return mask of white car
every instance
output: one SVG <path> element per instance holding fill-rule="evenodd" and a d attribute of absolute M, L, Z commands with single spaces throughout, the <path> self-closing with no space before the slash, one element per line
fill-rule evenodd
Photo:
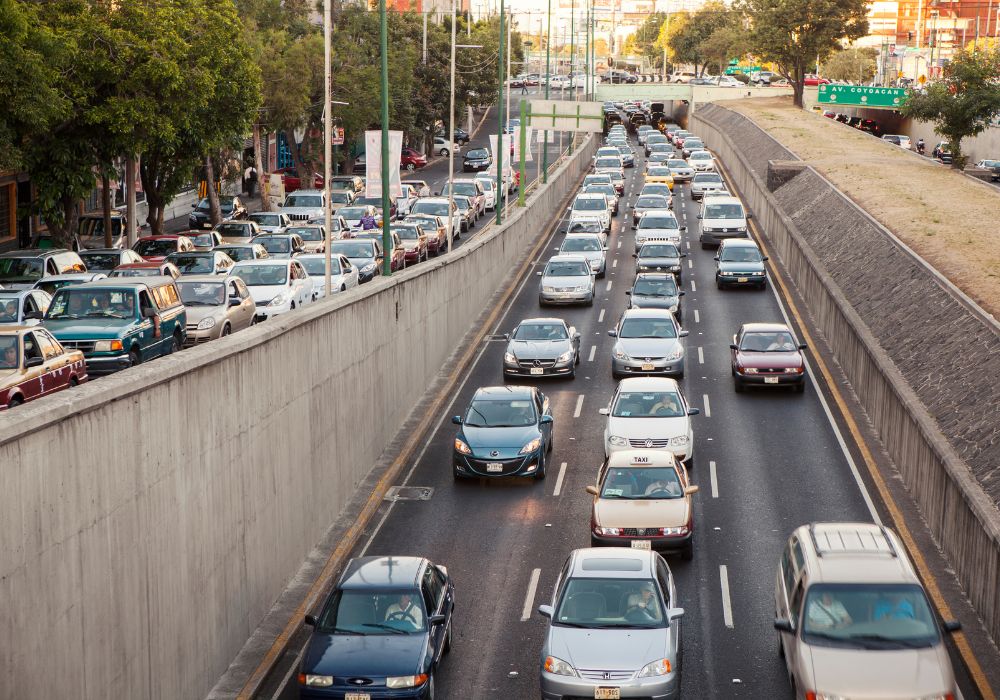
<path fill-rule="evenodd" d="M 681 239 L 681 231 L 687 229 L 681 227 L 674 212 L 669 209 L 652 209 L 644 211 L 638 221 L 635 231 L 635 252 L 639 251 L 643 244 L 649 241 L 667 241 L 679 246 Z"/>
<path fill-rule="evenodd" d="M 646 138 L 650 133 L 659 132 L 656 128 L 649 125 L 640 125 L 637 130 L 637 137 L 639 145 L 645 145 Z"/>
<path fill-rule="evenodd" d="M 714 172 L 716 168 L 715 159 L 708 150 L 698 150 L 691 153 L 687 160 L 690 167 L 696 172 Z"/>
<path fill-rule="evenodd" d="M 321 190 L 297 190 L 287 196 L 281 207 L 281 212 L 287 215 L 291 221 L 305 222 L 325 215 L 325 192 Z"/>
<path fill-rule="evenodd" d="M 476 180 L 482 185 L 484 193 L 485 207 L 487 211 L 494 211 L 496 207 L 496 179 L 485 174 L 484 176 L 476 176 Z"/>
<path fill-rule="evenodd" d="M 607 201 L 606 195 L 598 193 L 584 193 L 576 196 L 571 209 L 570 222 L 585 220 L 598 220 L 601 224 L 605 231 L 610 231 L 611 225 L 610 207 Z"/>
<path fill-rule="evenodd" d="M 453 153 L 459 153 L 461 149 L 460 143 L 452 143 L 450 147 L 447 139 L 435 136 L 433 143 L 433 152 L 438 155 L 443 156 L 449 155 L 449 147 Z"/>
<path fill-rule="evenodd" d="M 595 163 L 599 158 L 606 157 L 612 158 L 616 157 L 620 158 L 622 156 L 616 146 L 609 145 L 607 146 L 603 146 L 597 150 L 592 159 Z"/>
<path fill-rule="evenodd" d="M 294 310 L 315 300 L 316 294 L 313 281 L 301 263 L 297 259 L 270 259 L 250 260 L 239 262 L 231 268 L 230 274 L 241 278 L 247 286 L 256 305 L 256 320 L 261 321 Z"/>
<path fill-rule="evenodd" d="M 689 469 L 693 464 L 694 443 L 690 416 L 700 413 L 699 409 L 689 407 L 675 379 L 664 377 L 630 377 L 620 381 L 608 406 L 598 411 L 607 417 L 604 438 L 606 457 L 623 450 L 664 449 L 671 451 L 679 461 L 686 461 Z"/>
<path fill-rule="evenodd" d="M 723 75 L 714 79 L 715 84 L 721 87 L 743 87 L 744 84 L 731 76 Z"/>
<path fill-rule="evenodd" d="M 280 212 L 276 213 L 272 212 L 255 212 L 248 215 L 249 220 L 256 223 L 262 233 L 283 233 L 291 224 L 291 220 L 287 214 Z"/>
<path fill-rule="evenodd" d="M 331 253 L 331 286 L 334 294 L 359 286 L 359 271 L 344 255 L 337 253 Z M 326 294 L 325 279 L 325 254 L 320 253 L 297 256 L 296 260 L 300 262 L 313 282 L 316 299 L 324 298 Z"/>
<path fill-rule="evenodd" d="M 0 326 L 30 326 L 39 325 L 51 301 L 51 295 L 41 289 L 17 290 L 0 290 Z M 64 276 L 43 277 L 43 280 L 50 279 L 57 280 Z"/>

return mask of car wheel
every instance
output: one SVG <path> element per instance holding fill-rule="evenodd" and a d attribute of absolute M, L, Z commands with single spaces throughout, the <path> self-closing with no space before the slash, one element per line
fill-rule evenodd
<path fill-rule="evenodd" d="M 295 310 L 296 306 L 294 301 L 291 303 L 290 310 Z"/>
<path fill-rule="evenodd" d="M 689 541 L 687 545 L 681 550 L 681 559 L 685 561 L 691 561 L 693 558 L 693 542 Z"/>
<path fill-rule="evenodd" d="M 76 378 L 75 376 L 70 378 L 69 382 L 69 386 L 71 387 L 75 387 L 79 385 L 79 381 L 77 377 Z"/>
<path fill-rule="evenodd" d="M 544 452 L 539 459 L 539 465 L 534 476 L 535 480 L 544 480 L 546 475 L 545 472 L 546 466 L 545 468 Z"/>
<path fill-rule="evenodd" d="M 23 402 L 23 398 L 19 396 L 15 396 L 10 398 L 7 404 L 7 408 L 13 408 L 22 404 Z"/>
<path fill-rule="evenodd" d="M 717 279 L 716 281 L 717 289 L 721 290 L 723 289 L 723 285 L 721 281 Z"/>
<path fill-rule="evenodd" d="M 703 250 L 707 250 L 711 247 L 703 242 L 701 243 L 701 247 Z"/>
<path fill-rule="evenodd" d="M 139 365 L 141 362 L 141 357 L 139 353 L 136 349 L 132 349 L 128 354 L 129 362 L 129 367 L 133 367 Z"/>
<path fill-rule="evenodd" d="M 736 393 L 742 393 L 745 388 L 741 380 L 737 379 L 734 380 L 734 389 Z"/>
<path fill-rule="evenodd" d="M 448 150 L 446 149 L 441 149 L 439 152 L 439 156 L 447 156 L 448 154 Z"/>
<path fill-rule="evenodd" d="M 340 291 L 342 292 L 346 292 L 347 289 L 346 284 L 342 284 Z"/>
<path fill-rule="evenodd" d="M 406 167 L 406 171 L 413 172 L 416 168 L 415 164 L 411 163 L 407 163 Z"/>
<path fill-rule="evenodd" d="M 223 328 L 220 337 L 224 337 L 227 336 L 231 334 L 231 326 L 227 323 Z"/>
<path fill-rule="evenodd" d="M 594 299 L 594 295 L 592 294 L 587 301 L 586 304 L 587 307 L 593 306 Z"/>

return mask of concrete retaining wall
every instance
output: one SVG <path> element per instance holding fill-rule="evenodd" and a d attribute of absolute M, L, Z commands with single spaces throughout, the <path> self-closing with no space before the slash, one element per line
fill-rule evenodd
<path fill-rule="evenodd" d="M 0 417 L 0 697 L 21 700 L 61 697 L 94 700 L 113 698 L 178 700 L 204 697 L 332 522 L 498 288 L 506 282 L 589 164 L 596 140 L 590 139 L 500 228 L 478 237 L 449 256 L 241 333 L 36 402 Z"/>
<path fill-rule="evenodd" d="M 691 127 L 722 158 L 770 245 L 784 265 L 852 385 L 909 491 L 918 503 L 932 533 L 994 640 L 1000 640 L 1000 596 L 996 583 L 1000 574 L 1000 423 L 997 419 L 1000 403 L 1000 326 L 810 167 L 789 178 L 771 177 L 777 188 L 772 194 L 767 187 L 767 161 L 796 159 L 745 117 L 713 105 L 694 113 Z"/>

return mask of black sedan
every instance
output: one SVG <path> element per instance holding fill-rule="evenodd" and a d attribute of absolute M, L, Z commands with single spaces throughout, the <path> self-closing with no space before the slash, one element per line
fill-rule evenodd
<path fill-rule="evenodd" d="M 687 255 L 679 252 L 675 244 L 661 241 L 651 241 L 643 244 L 638 253 L 633 255 L 636 259 L 636 266 L 637 272 L 659 272 L 672 273 L 680 281 L 682 274 L 681 258 L 687 257 Z"/>
<path fill-rule="evenodd" d="M 644 272 L 638 274 L 631 289 L 626 291 L 626 295 L 630 297 L 630 303 L 629 308 L 641 308 L 666 309 L 672 311 L 678 322 L 682 321 L 681 297 L 686 293 L 679 289 L 676 279 L 672 273 L 654 273 Z"/>
<path fill-rule="evenodd" d="M 225 221 L 239 219 L 245 219 L 248 215 L 247 209 L 239 197 L 233 196 L 220 196 L 219 200 L 221 217 Z M 204 197 L 198 204 L 193 206 L 193 210 L 189 216 L 189 229 L 212 229 L 209 199 Z"/>
<path fill-rule="evenodd" d="M 382 247 L 378 241 L 364 239 L 360 240 L 350 239 L 334 240 L 331 244 L 331 251 L 345 256 L 359 271 L 359 283 L 369 282 L 380 273 L 383 261 Z"/>
<path fill-rule="evenodd" d="M 429 699 L 435 697 L 435 673 L 444 655 L 450 649 L 454 603 L 454 585 L 446 569 L 420 556 L 358 557 L 351 560 L 318 616 L 306 615 L 305 621 L 313 630 L 302 657 L 298 677 L 300 698 L 330 698 L 363 697 L 369 700 L 409 698 Z"/>
<path fill-rule="evenodd" d="M 485 148 L 474 148 L 465 152 L 463 156 L 463 172 L 477 172 L 489 169 L 493 162 L 491 154 L 489 150 Z"/>
<path fill-rule="evenodd" d="M 504 378 L 523 377 L 541 377 L 564 376 L 573 378 L 580 361 L 579 355 L 580 335 L 574 327 L 569 327 L 561 318 L 535 318 L 521 321 L 511 334 L 506 335 L 508 343 L 503 362 Z"/>

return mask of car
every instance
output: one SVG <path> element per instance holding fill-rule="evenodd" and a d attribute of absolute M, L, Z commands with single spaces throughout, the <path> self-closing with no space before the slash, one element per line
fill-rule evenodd
<path fill-rule="evenodd" d="M 479 182 L 483 189 L 485 204 L 486 211 L 495 211 L 496 205 L 496 194 L 497 190 L 495 181 L 490 175 L 477 175 L 475 179 Z"/>
<path fill-rule="evenodd" d="M 476 212 L 474 203 L 470 198 L 462 195 L 455 194 L 450 197 L 455 204 L 457 209 L 457 215 L 460 219 L 462 232 L 466 232 L 472 229 L 476 224 Z"/>
<path fill-rule="evenodd" d="M 87 269 L 83 261 L 76 252 L 64 249 L 43 249 L 45 250 L 12 251 L 0 254 L 0 287 L 7 289 L 31 289 L 36 282 L 44 277 L 67 274 L 86 273 Z"/>
<path fill-rule="evenodd" d="M 766 288 L 767 282 L 766 269 L 764 264 L 769 258 L 762 255 L 756 243 L 747 239 L 730 239 L 722 242 L 716 257 L 717 265 L 715 278 L 718 289 L 734 286 L 755 286 L 762 290 Z"/>
<path fill-rule="evenodd" d="M 456 126 L 453 133 L 453 141 L 460 145 L 464 145 L 468 143 L 470 139 L 469 133 L 465 130 Z M 446 138 L 446 130 L 442 128 L 435 132 L 436 137 Z"/>
<path fill-rule="evenodd" d="M 624 166 L 621 156 L 617 152 L 617 148 L 615 155 L 611 155 L 600 157 L 595 159 L 593 167 L 595 173 L 606 173 L 611 174 L 615 172 L 621 172 Z"/>
<path fill-rule="evenodd" d="M 452 462 L 454 478 L 527 476 L 536 479 L 544 479 L 546 474 L 546 456 L 553 448 L 553 419 L 548 398 L 534 386 L 502 386 L 497 387 L 483 387 L 476 390 L 464 415 L 453 416 L 452 422 L 460 427 L 454 441 Z"/>
<path fill-rule="evenodd" d="M 235 262 L 239 262 L 243 260 L 263 259 L 269 257 L 267 250 L 258 243 L 247 243 L 245 244 L 225 244 L 216 248 L 216 251 L 226 254 L 231 259 Z"/>
<path fill-rule="evenodd" d="M 637 374 L 656 374 L 683 378 L 685 369 L 685 354 L 681 339 L 689 334 L 682 329 L 669 309 L 655 308 L 626 309 L 615 328 L 609 330 L 608 335 L 617 338 L 612 351 L 611 371 L 614 378 Z"/>
<path fill-rule="evenodd" d="M 610 232 L 611 222 L 610 207 L 605 194 L 596 193 L 581 193 L 576 196 L 571 207 L 570 222 L 590 219 L 599 221 L 605 232 Z"/>
<path fill-rule="evenodd" d="M 508 342 L 503 361 L 503 374 L 505 379 L 520 377 L 551 377 L 560 376 L 574 378 L 580 359 L 579 355 L 581 338 L 575 327 L 569 326 L 562 319 L 554 318 L 532 318 L 521 321 L 511 333 L 503 335 Z"/>
<path fill-rule="evenodd" d="M 660 195 L 672 200 L 672 188 L 668 185 L 664 183 L 647 183 L 642 186 L 638 196 L 641 197 L 649 195 Z"/>
<path fill-rule="evenodd" d="M 679 324 L 683 318 L 682 299 L 686 292 L 680 290 L 677 278 L 672 273 L 654 272 L 638 272 L 631 289 L 625 291 L 629 299 L 629 309 L 665 309 L 673 313 Z"/>
<path fill-rule="evenodd" d="M 155 358 L 168 355 L 180 350 L 185 340 L 187 314 L 172 277 L 159 276 L 136 279 L 112 278 L 64 288 L 55 293 L 42 324 L 65 348 L 83 351 L 89 376 L 106 374 L 126 369 Z"/>
<path fill-rule="evenodd" d="M 353 174 L 349 175 L 343 175 L 331 177 L 331 191 L 345 190 L 349 191 L 357 195 L 364 191 L 365 187 L 363 178 Z M 323 189 L 321 185 L 315 189 Z"/>
<path fill-rule="evenodd" d="M 389 233 L 391 240 L 390 263 L 390 272 L 402 271 L 406 266 L 405 249 L 398 234 L 391 231 Z M 381 230 L 360 231 L 355 235 L 354 240 L 374 240 L 381 246 L 385 237 Z"/>
<path fill-rule="evenodd" d="M 38 325 L 43 317 L 51 301 L 51 295 L 47 292 L 39 289 L 19 290 L 10 290 L 0 289 L 0 327 L 25 326 L 23 327 Z"/>
<path fill-rule="evenodd" d="M 667 159 L 675 157 L 675 152 L 669 143 L 658 143 L 649 144 L 649 154 L 646 159 L 651 159 L 658 154 L 667 158 Z"/>
<path fill-rule="evenodd" d="M 298 234 L 280 233 L 270 234 L 264 233 L 252 240 L 252 243 L 260 245 L 267 251 L 269 259 L 291 258 L 307 252 L 305 242 Z"/>
<path fill-rule="evenodd" d="M 228 274 L 235 262 L 224 253 L 216 251 L 195 251 L 184 253 L 174 253 L 166 257 L 166 261 L 177 266 L 182 276 L 191 274 L 198 275 L 214 274 L 219 275 Z"/>
<path fill-rule="evenodd" d="M 334 212 L 331 217 L 330 226 L 330 235 L 331 239 L 337 239 L 350 236 L 351 232 L 350 227 L 344 218 L 338 212 Z M 307 221 L 306 225 L 319 226 L 326 232 L 325 215 L 318 218 Z M 294 226 L 290 228 L 294 230 Z"/>
<path fill-rule="evenodd" d="M 463 172 L 476 172 L 490 169 L 493 162 L 492 156 L 489 150 L 485 148 L 473 148 L 464 153 L 462 166 Z"/>
<path fill-rule="evenodd" d="M 893 144 L 907 150 L 912 150 L 911 141 L 909 135 L 902 135 L 886 134 L 881 137 L 882 140 Z"/>
<path fill-rule="evenodd" d="M 706 149 L 704 142 L 700 139 L 692 136 L 684 139 L 681 152 L 683 158 L 688 159 L 693 152 Z"/>
<path fill-rule="evenodd" d="M 216 226 L 215 231 L 222 237 L 222 244 L 230 243 L 243 244 L 247 243 L 262 232 L 256 221 L 249 220 L 223 222 Z"/>
<path fill-rule="evenodd" d="M 617 146 L 625 168 L 635 168 L 635 158 L 634 153 L 630 146 L 624 144 Z"/>
<path fill-rule="evenodd" d="M 349 227 L 353 230 L 360 230 L 362 226 L 361 220 L 366 216 L 370 216 L 374 218 L 377 226 L 381 227 L 381 222 L 382 216 L 381 211 L 369 204 L 354 204 L 348 207 L 344 207 L 338 210 L 338 214 L 343 217 Z"/>
<path fill-rule="evenodd" d="M 221 245 L 224 242 L 220 233 L 214 230 L 210 231 L 187 231 L 183 233 L 191 239 L 196 251 L 209 251 L 214 249 L 217 245 Z"/>
<path fill-rule="evenodd" d="M 950 144 L 946 141 L 941 141 L 936 144 L 932 150 L 932 157 L 939 160 L 945 164 L 951 164 L 953 157 Z"/>
<path fill-rule="evenodd" d="M 107 278 L 109 275 L 102 272 L 87 272 L 85 273 L 76 273 L 44 277 L 36 282 L 32 289 L 43 291 L 51 296 L 59 289 L 65 287 L 99 280 Z"/>
<path fill-rule="evenodd" d="M 403 218 L 408 214 L 413 204 L 417 201 L 419 189 L 414 185 L 407 183 L 402 183 L 401 188 L 401 195 L 394 198 L 395 212 L 393 218 Z"/>
<path fill-rule="evenodd" d="M 390 231 L 397 234 L 404 249 L 405 260 L 407 265 L 414 264 L 427 260 L 429 255 L 426 235 L 419 224 L 413 222 L 407 223 L 392 224 Z"/>
<path fill-rule="evenodd" d="M 587 259 L 581 255 L 556 255 L 550 259 L 543 270 L 537 273 L 541 278 L 539 289 L 539 304 L 543 306 L 550 304 L 579 304 L 592 305 L 595 294 L 595 276 Z"/>
<path fill-rule="evenodd" d="M 461 144 L 457 142 L 453 142 L 449 144 L 448 140 L 442 136 L 435 136 L 433 140 L 433 153 L 434 153 L 440 156 L 448 156 L 451 151 L 458 153 L 461 149 Z"/>
<path fill-rule="evenodd" d="M 331 253 L 343 255 L 358 270 L 359 278 L 359 283 L 367 283 L 382 273 L 383 257 L 382 248 L 379 241 L 367 239 L 345 239 L 331 242 Z"/>
<path fill-rule="evenodd" d="M 668 162 L 674 159 L 674 154 L 671 152 L 654 152 L 646 159 L 645 166 L 645 170 L 647 173 L 650 168 L 655 166 L 668 167 Z"/>
<path fill-rule="evenodd" d="M 652 133 L 646 137 L 646 140 L 644 146 L 644 155 L 648 158 L 651 152 L 651 146 L 662 143 L 663 144 L 669 143 L 666 136 L 661 133 Z"/>
<path fill-rule="evenodd" d="M 778 653 L 784 658 L 788 677 L 799 697 L 832 698 L 859 697 L 960 698 L 945 636 L 962 628 L 958 621 L 940 621 L 902 541 L 893 531 L 881 524 L 854 522 L 817 522 L 795 528 L 781 551 L 774 580 L 774 626 L 778 634 Z"/>
<path fill-rule="evenodd" d="M 597 159 L 604 157 L 616 157 L 620 158 L 621 156 L 620 152 L 616 146 L 612 145 L 600 146 L 592 158 L 592 162 L 596 163 Z"/>
<path fill-rule="evenodd" d="M 609 207 L 609 215 L 613 217 L 617 215 L 619 211 L 619 204 L 620 198 L 618 192 L 612 184 L 600 183 L 602 184 L 591 184 L 584 187 L 581 191 L 582 194 L 599 193 L 606 196 Z"/>
<path fill-rule="evenodd" d="M 243 280 L 236 276 L 223 277 L 210 275 L 190 275 L 177 280 L 176 287 L 187 312 L 187 329 L 184 347 L 192 347 L 246 329 L 255 323 L 256 305 Z"/>
<path fill-rule="evenodd" d="M 460 238 L 463 230 L 462 218 L 459 214 L 457 204 L 449 202 L 449 197 L 422 197 L 411 207 L 411 216 L 415 214 L 435 216 L 444 222 L 446 233 L 449 214 L 451 210 L 452 238 L 456 240 Z"/>
<path fill-rule="evenodd" d="M 714 83 L 715 84 L 720 87 L 743 87 L 744 83 L 729 75 L 723 75 L 715 78 Z"/>
<path fill-rule="evenodd" d="M 454 180 L 454 194 L 468 197 L 473 206 L 476 219 L 486 214 L 486 196 L 481 182 L 478 179 L 470 178 L 468 179 L 458 179 Z M 447 182 L 441 191 L 440 196 L 447 197 L 452 190 Z"/>
<path fill-rule="evenodd" d="M 666 184 L 672 191 L 674 186 L 674 181 L 669 167 L 665 166 L 652 166 L 647 169 L 644 178 L 644 184 L 648 184 L 657 183 Z"/>
<path fill-rule="evenodd" d="M 255 212 L 249 215 L 250 220 L 256 223 L 262 233 L 283 233 L 291 224 L 291 220 L 288 215 L 282 212 Z"/>
<path fill-rule="evenodd" d="M 100 212 L 88 212 L 79 215 L 76 234 L 73 245 L 74 250 L 81 252 L 92 249 L 104 249 L 108 248 L 104 233 L 104 213 Z M 127 248 L 127 218 L 125 214 L 119 211 L 110 212 L 111 220 L 111 249 L 117 249 Z"/>
<path fill-rule="evenodd" d="M 132 263 L 143 262 L 143 258 L 133 250 L 128 248 L 113 248 L 109 249 L 93 249 L 81 250 L 79 254 L 85 265 L 88 272 L 95 273 L 109 273 L 119 265 Z"/>
<path fill-rule="evenodd" d="M 692 497 L 700 488 L 690 483 L 687 471 L 668 450 L 625 450 L 613 454 L 601 468 L 596 485 L 587 486 L 586 491 L 594 497 L 591 509 L 591 547 L 605 546 L 660 550 L 679 551 L 685 561 L 693 558 L 694 517 Z"/>
<path fill-rule="evenodd" d="M 281 206 L 281 211 L 293 222 L 305 222 L 313 218 L 317 218 L 325 215 L 325 192 L 321 190 L 301 189 L 287 196 Z M 352 200 L 352 194 L 346 190 L 340 190 L 339 195 L 342 200 Z"/>
<path fill-rule="evenodd" d="M 682 149 L 685 142 L 688 138 L 696 138 L 692 132 L 685 130 L 681 130 L 674 132 L 672 142 L 675 147 Z"/>
<path fill-rule="evenodd" d="M 326 234 L 324 226 L 320 224 L 305 223 L 305 224 L 294 223 L 293 225 L 286 229 L 284 235 L 297 236 L 302 239 L 303 247 L 302 254 L 320 253 L 325 250 L 326 240 Z"/>
<path fill-rule="evenodd" d="M 670 210 L 673 202 L 668 190 L 666 195 L 642 195 L 637 197 L 632 209 L 632 229 L 636 228 L 641 217 L 647 212 L 655 210 Z"/>
<path fill-rule="evenodd" d="M 298 697 L 305 699 L 345 698 L 435 698 L 435 676 L 443 657 L 451 648 L 455 590 L 447 569 L 422 557 L 404 556 L 370 557 L 351 558 L 317 615 L 305 615 L 305 623 L 310 632 L 298 664 Z"/>
<path fill-rule="evenodd" d="M 725 182 L 720 173 L 714 172 L 697 172 L 691 180 L 690 193 L 693 200 L 698 200 L 705 196 L 706 193 L 717 192 L 728 192 L 727 187 Z"/>
<path fill-rule="evenodd" d="M 747 238 L 748 234 L 748 220 L 751 215 L 745 211 L 739 199 L 732 197 L 713 197 L 708 201 L 703 202 L 702 212 L 696 216 L 700 222 L 700 242 L 703 250 L 715 246 L 728 239 Z"/>
<path fill-rule="evenodd" d="M 687 160 L 688 163 L 695 172 L 706 172 L 715 171 L 716 167 L 715 159 L 709 151 L 705 150 L 699 150 L 697 151 L 692 151 Z"/>
<path fill-rule="evenodd" d="M 750 83 L 759 86 L 768 86 L 779 80 L 780 76 L 774 72 L 768 71 L 757 71 L 750 74 Z"/>
<path fill-rule="evenodd" d="M 360 285 L 358 268 L 349 261 L 344 255 L 338 253 L 330 255 L 331 287 L 334 293 L 345 292 Z M 296 258 L 303 266 L 307 273 L 313 280 L 317 298 L 326 298 L 326 253 L 302 255 Z"/>
<path fill-rule="evenodd" d="M 141 256 L 145 262 L 157 263 L 165 261 L 168 255 L 175 253 L 195 252 L 194 242 L 186 235 L 172 234 L 154 236 L 147 236 L 139 238 L 133 246 L 133 250 Z"/>
<path fill-rule="evenodd" d="M 566 233 L 571 234 L 595 234 L 600 238 L 602 245 L 607 246 L 607 233 L 599 220 L 583 219 L 581 220 L 572 220 L 567 224 Z"/>
<path fill-rule="evenodd" d="M 823 84 L 830 84 L 831 82 L 829 79 L 817 76 L 814 74 L 806 74 L 803 79 L 803 85 L 808 86 L 815 86 Z"/>
<path fill-rule="evenodd" d="M 608 406 L 599 410 L 599 414 L 607 416 L 604 434 L 605 456 L 610 457 L 613 453 L 629 449 L 670 450 L 679 461 L 688 462 L 687 469 L 693 466 L 694 445 L 691 417 L 700 413 L 698 408 L 689 407 L 677 381 L 672 377 L 628 377 L 620 381 Z"/>
<path fill-rule="evenodd" d="M 175 279 L 180 278 L 180 270 L 172 263 L 164 261 L 152 262 L 132 263 L 121 265 L 113 270 L 108 275 L 108 279 L 119 278 L 133 278 L 166 276 Z"/>
<path fill-rule="evenodd" d="M 255 319 L 259 322 L 294 310 L 315 301 L 318 295 L 313 281 L 298 260 L 293 258 L 273 259 L 246 261 L 234 264 L 231 274 L 242 279 L 249 289 L 256 306 Z"/>
<path fill-rule="evenodd" d="M 448 251 L 447 220 L 440 217 L 427 214 L 409 214 L 401 223 L 405 225 L 414 224 L 420 226 L 426 238 L 428 254 L 436 256 Z"/>
<path fill-rule="evenodd" d="M 667 242 L 679 246 L 681 238 L 681 232 L 686 231 L 686 227 L 681 227 L 674 212 L 668 209 L 653 209 L 645 211 L 639 220 L 635 232 L 635 249 L 638 253 L 646 244 L 656 242 Z"/>
<path fill-rule="evenodd" d="M 426 166 L 427 162 L 425 155 L 412 148 L 405 147 L 401 149 L 400 167 L 411 172 Z"/>
<path fill-rule="evenodd" d="M 798 342 L 787 325 L 782 323 L 744 323 L 739 328 L 731 345 L 731 371 L 734 378 L 735 392 L 742 392 L 746 386 L 790 386 L 800 393 L 805 389 L 805 363 L 803 353 L 807 346 Z"/>
<path fill-rule="evenodd" d="M 590 173 L 585 176 L 581 188 L 584 189 L 595 184 L 605 184 L 613 187 L 613 183 L 610 173 L 604 173 L 598 174 L 594 173 Z"/>
<path fill-rule="evenodd" d="M 1000 181 L 1000 160 L 992 159 L 984 159 L 976 163 L 975 167 L 991 171 L 990 178 L 992 182 Z"/>
<path fill-rule="evenodd" d="M 330 199 L 332 212 L 336 212 L 341 208 L 352 205 L 355 201 L 358 195 L 353 190 L 347 189 L 339 189 L 337 190 L 331 190 Z M 317 218 L 322 218 L 326 213 L 306 219 L 307 221 Z"/>
<path fill-rule="evenodd" d="M 372 206 L 375 210 L 375 216 L 380 227 L 383 216 L 383 202 L 381 197 L 372 197 L 358 196 L 353 203 L 354 207 L 367 205 Z M 394 198 L 390 198 L 389 207 L 389 216 L 390 220 L 394 220 L 398 214 L 397 202 Z"/>
<path fill-rule="evenodd" d="M 558 250 L 560 255 L 579 255 L 587 259 L 593 273 L 599 278 L 604 278 L 606 271 L 607 257 L 607 249 L 601 235 L 593 233 L 584 233 L 582 234 L 567 234 L 563 240 Z"/>
<path fill-rule="evenodd" d="M 285 194 L 287 195 L 298 190 L 303 187 L 303 179 L 299 174 L 296 166 L 293 165 L 275 169 L 272 173 L 280 175 Z M 312 188 L 319 190 L 324 188 L 324 179 L 322 173 L 314 173 L 312 177 Z M 306 179 L 306 183 L 310 182 L 307 174 Z M 330 185 L 333 186 L 332 180 Z"/>
<path fill-rule="evenodd" d="M 192 205 L 193 210 L 189 216 L 188 229 L 213 229 L 211 218 L 211 207 L 209 199 L 205 197 L 196 204 Z M 220 195 L 218 201 L 222 220 L 245 219 L 248 214 L 247 208 L 239 197 Z"/>
<path fill-rule="evenodd" d="M 87 380 L 88 376 L 84 355 L 79 350 L 67 349 L 47 330 L 40 327 L 12 326 L 1 325 L 0 330 L 0 409 L 14 408 L 24 403 L 77 385 Z"/>
<path fill-rule="evenodd" d="M 681 657 L 680 623 L 685 611 L 679 607 L 675 583 L 667 563 L 660 554 L 647 550 L 611 547 L 573 550 L 558 576 L 551 603 L 538 606 L 538 613 L 549 619 L 541 651 L 540 685 L 542 700 L 567 700 L 581 698 L 653 698 L 675 700 L 680 697 Z"/>
<path fill-rule="evenodd" d="M 679 71 L 672 74 L 668 77 L 669 82 L 678 83 L 688 83 L 693 79 L 697 77 L 697 74 L 693 71 Z"/>

